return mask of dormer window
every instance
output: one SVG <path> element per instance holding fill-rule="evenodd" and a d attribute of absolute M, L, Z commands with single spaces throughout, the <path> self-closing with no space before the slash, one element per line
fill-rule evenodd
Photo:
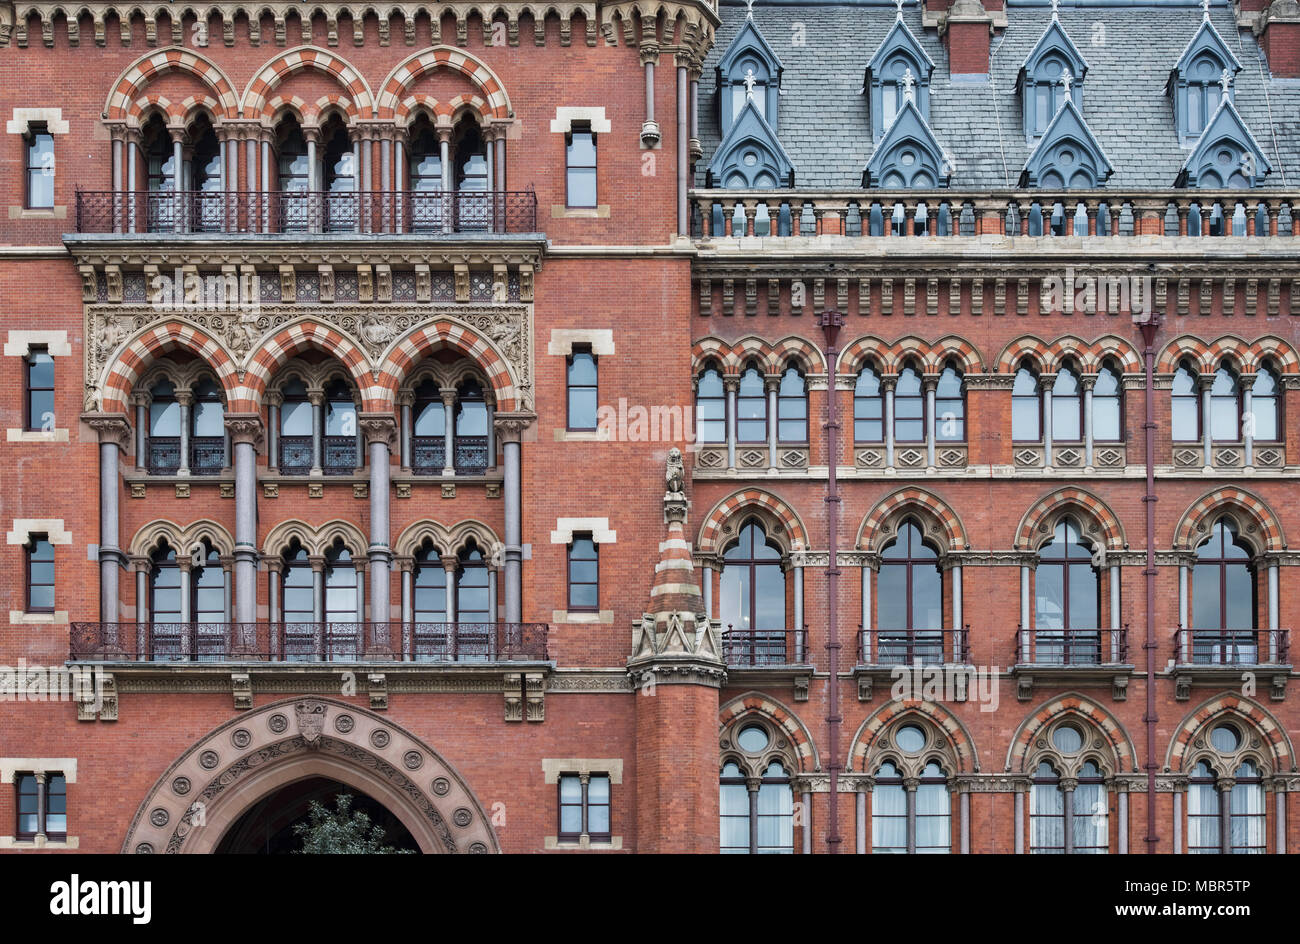
<path fill-rule="evenodd" d="M 1225 69 L 1220 76 L 1220 92 L 1217 105 L 1194 144 L 1175 181 L 1177 187 L 1248 189 L 1258 185 L 1271 170 L 1271 165 L 1260 146 L 1245 124 L 1232 102 L 1231 85 L 1232 73 Z"/>
<path fill-rule="evenodd" d="M 1063 27 L 1054 12 L 1051 23 L 1022 65 L 1016 82 L 1022 98 L 1024 128 L 1027 140 L 1032 141 L 1045 133 L 1056 115 L 1068 98 L 1079 108 L 1083 107 L 1082 86 L 1089 66 Z"/>
<path fill-rule="evenodd" d="M 719 121 L 721 136 L 726 139 L 733 126 L 738 122 L 748 103 L 753 102 L 753 111 L 769 125 L 772 132 L 778 129 L 778 101 L 782 65 L 774 50 L 757 28 L 751 15 L 745 22 L 723 55 L 717 68 Z"/>
<path fill-rule="evenodd" d="M 893 25 L 867 65 L 864 80 L 864 91 L 869 94 L 873 138 L 878 144 L 901 112 L 909 97 L 913 100 L 921 117 L 928 122 L 930 114 L 930 80 L 934 67 L 934 63 L 904 21 L 900 12 Z"/>
<path fill-rule="evenodd" d="M 1225 73 L 1229 80 L 1243 67 L 1211 22 L 1207 8 L 1199 28 L 1187 45 L 1172 69 L 1165 92 L 1174 96 L 1175 121 L 1182 147 L 1192 147 L 1214 117 L 1226 90 L 1230 101 L 1234 99 L 1230 81 L 1225 82 Z"/>
<path fill-rule="evenodd" d="M 733 77 L 730 81 L 731 117 L 733 122 L 738 118 L 748 99 L 752 99 L 757 113 L 767 119 L 766 104 L 768 81 L 765 65 L 752 57 L 748 57 L 740 63 L 740 67 L 735 71 L 739 73 L 739 78 Z"/>

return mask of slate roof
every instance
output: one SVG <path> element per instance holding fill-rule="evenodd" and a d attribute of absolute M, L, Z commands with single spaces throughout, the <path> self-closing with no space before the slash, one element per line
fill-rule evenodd
<path fill-rule="evenodd" d="M 796 187 L 807 189 L 858 189 L 873 147 L 867 96 L 860 93 L 866 64 L 893 24 L 896 10 L 890 6 L 820 5 L 756 0 L 753 20 L 784 62 L 778 136 L 794 164 Z M 1171 98 L 1164 93 L 1170 71 L 1201 24 L 1202 10 L 1191 3 L 1185 6 L 1115 7 L 1062 7 L 1059 20 L 1090 63 L 1084 87 L 1083 116 L 1116 168 L 1105 189 L 1170 189 L 1190 151 L 1179 146 Z M 1029 154 L 1016 82 L 1018 70 L 1051 21 L 1049 7 L 1010 5 L 1008 29 L 991 40 L 991 82 L 952 81 L 947 55 L 935 30 L 922 28 L 919 4 L 910 1 L 902 15 L 936 65 L 931 82 L 930 125 L 956 161 L 951 186 L 957 190 L 1014 187 Z M 1235 77 L 1236 107 L 1273 166 L 1263 188 L 1300 185 L 1300 81 L 1269 78 L 1259 47 L 1248 31 L 1238 31 L 1230 6 L 1218 0 L 1210 15 L 1217 30 L 1244 67 Z M 698 186 L 718 144 L 716 64 L 746 19 L 743 4 L 722 0 L 721 25 L 700 81 L 700 135 L 705 158 L 696 165 Z M 804 43 L 794 45 L 800 23 Z"/>

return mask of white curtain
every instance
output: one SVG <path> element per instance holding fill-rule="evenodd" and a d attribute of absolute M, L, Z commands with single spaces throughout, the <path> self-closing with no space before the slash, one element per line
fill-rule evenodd
<path fill-rule="evenodd" d="M 1238 783 L 1231 789 L 1229 840 L 1231 852 L 1235 854 L 1262 854 L 1265 850 L 1265 792 L 1261 783 Z"/>
<path fill-rule="evenodd" d="M 1104 784 L 1094 783 L 1079 783 L 1073 795 L 1073 841 L 1075 854 L 1107 854 L 1109 841 L 1108 826 L 1108 796 Z"/>
<path fill-rule="evenodd" d="M 1193 854 L 1218 854 L 1220 850 L 1219 823 L 1219 794 L 1215 783 L 1195 783 L 1188 786 L 1188 853 Z"/>
<path fill-rule="evenodd" d="M 951 840 L 950 829 L 951 805 L 947 784 L 923 784 L 918 787 L 916 794 L 916 853 L 921 854 L 945 854 L 951 852 Z"/>
<path fill-rule="evenodd" d="M 1033 784 L 1031 791 L 1031 811 L 1030 818 L 1031 826 L 1030 849 L 1031 853 L 1064 854 L 1064 797 L 1057 784 Z"/>
<path fill-rule="evenodd" d="M 878 784 L 873 789 L 872 800 L 872 852 L 877 853 L 905 853 L 907 848 L 906 792 L 902 784 Z"/>

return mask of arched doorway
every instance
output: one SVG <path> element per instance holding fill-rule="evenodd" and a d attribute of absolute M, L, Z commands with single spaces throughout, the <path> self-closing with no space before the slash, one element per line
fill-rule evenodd
<path fill-rule="evenodd" d="M 311 804 L 316 801 L 333 814 L 338 810 L 338 799 L 342 794 L 350 797 L 349 816 L 364 813 L 372 827 L 378 827 L 383 833 L 382 844 L 397 850 L 419 851 L 418 843 L 397 817 L 377 800 L 340 781 L 312 776 L 284 786 L 249 807 L 226 832 L 214 851 L 219 854 L 285 854 L 301 850 L 304 841 L 295 831 L 295 826 L 309 821 Z"/>
<path fill-rule="evenodd" d="M 139 807 L 123 842 L 123 853 L 212 853 L 250 811 L 286 788 L 315 778 L 344 784 L 354 796 L 367 796 L 398 821 L 422 853 L 499 852 L 497 837 L 480 802 L 456 770 L 419 738 L 373 711 L 332 699 L 312 697 L 281 700 L 239 715 L 195 743 L 160 777 Z"/>

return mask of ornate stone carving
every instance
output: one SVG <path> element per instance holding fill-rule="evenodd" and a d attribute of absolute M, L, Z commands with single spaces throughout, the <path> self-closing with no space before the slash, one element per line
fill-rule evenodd
<path fill-rule="evenodd" d="M 325 717 L 325 708 L 323 704 L 310 700 L 305 700 L 294 704 L 295 716 L 298 730 L 304 741 L 309 746 L 316 744 L 323 733 Z"/>

